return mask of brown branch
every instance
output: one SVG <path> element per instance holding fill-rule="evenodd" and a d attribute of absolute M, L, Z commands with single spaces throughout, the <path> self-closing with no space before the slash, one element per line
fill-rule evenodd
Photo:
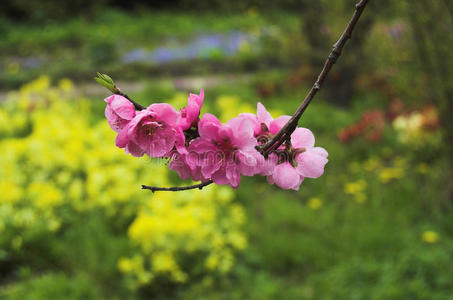
<path fill-rule="evenodd" d="M 287 140 L 289 140 L 292 133 L 297 128 L 298 122 L 306 109 L 314 97 L 320 89 L 328 74 L 334 64 L 341 54 L 344 46 L 351 37 L 354 29 L 363 11 L 369 0 L 362 0 L 355 5 L 355 11 L 345 30 L 338 40 L 333 46 L 333 48 L 326 61 L 317 79 L 304 100 L 290 119 L 271 140 L 266 143 L 267 144 L 257 146 L 256 148 L 260 153 L 266 157 L 273 151 L 274 151 Z"/>
<path fill-rule="evenodd" d="M 127 95 L 120 90 L 117 86 L 114 86 L 114 87 L 115 92 L 113 93 L 124 97 L 130 101 L 134 106 L 136 110 L 143 110 L 146 108 L 133 100 Z"/>
<path fill-rule="evenodd" d="M 341 54 L 344 46 L 351 37 L 354 29 L 366 5 L 368 4 L 369 0 L 360 0 L 355 6 L 355 11 L 345 30 L 344 31 L 337 42 L 333 46 L 333 48 L 325 62 L 323 67 L 314 84 L 301 104 L 290 119 L 271 140 L 265 144 L 257 146 L 256 148 L 262 155 L 266 157 L 273 151 L 279 148 L 285 141 L 289 141 L 292 133 L 297 128 L 298 122 L 306 109 L 314 97 L 320 89 L 331 69 Z M 148 189 L 153 192 L 158 191 L 181 191 L 195 189 L 201 189 L 206 186 L 212 184 L 212 179 L 199 184 L 181 187 L 169 187 L 167 188 L 142 185 L 142 189 Z M 117 94 L 124 96 L 133 103 L 137 110 L 141 110 L 145 108 L 132 100 L 128 96 L 122 93 L 116 86 Z"/>
<path fill-rule="evenodd" d="M 195 189 L 200 189 L 200 190 L 204 187 L 213 183 L 212 179 L 207 181 L 199 184 L 189 186 L 177 187 L 167 187 L 169 188 L 162 187 L 158 187 L 152 186 L 142 185 L 142 189 L 147 189 L 152 191 L 153 193 L 157 191 L 171 191 L 175 192 L 180 191 Z"/>

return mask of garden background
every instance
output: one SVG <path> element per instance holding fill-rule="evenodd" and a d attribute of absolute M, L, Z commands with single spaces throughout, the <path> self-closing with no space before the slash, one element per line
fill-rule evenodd
<path fill-rule="evenodd" d="M 271 110 L 274 117 L 294 112 L 315 79 L 333 44 L 345 27 L 354 9 L 354 0 L 219 1 L 141 1 L 109 0 L 39 1 L 11 0 L 0 2 L 0 299 L 441 299 L 453 299 L 453 204 L 452 199 L 453 115 L 453 4 L 452 0 L 371 1 L 322 90 L 301 119 L 300 126 L 311 128 L 317 139 L 316 144 L 327 149 L 330 157 L 323 176 L 315 180 L 306 179 L 298 192 L 286 191 L 268 184 L 263 177 L 245 178 L 237 191 L 225 186 L 208 186 L 202 190 L 174 193 L 154 193 L 140 190 L 140 184 L 163 186 L 188 184 L 166 169 L 166 161 L 133 158 L 114 146 L 114 136 L 104 117 L 106 91 L 92 80 L 97 71 L 111 75 L 122 89 L 143 106 L 158 101 L 168 101 L 179 108 L 185 105 L 189 93 L 205 89 L 205 111 L 215 112 L 224 122 L 242 112 L 255 112 L 258 100 Z"/>

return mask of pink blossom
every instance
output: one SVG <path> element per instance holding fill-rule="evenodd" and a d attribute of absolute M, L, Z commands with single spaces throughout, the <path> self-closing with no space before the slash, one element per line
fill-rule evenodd
<path fill-rule="evenodd" d="M 257 107 L 257 113 L 256 115 L 249 113 L 243 113 L 239 116 L 249 119 L 253 124 L 254 131 L 254 135 L 257 137 L 264 134 L 276 134 L 286 123 L 291 117 L 287 115 L 280 116 L 276 119 L 273 119 L 269 112 L 266 109 L 262 103 L 258 102 Z"/>
<path fill-rule="evenodd" d="M 254 135 L 256 138 L 258 144 L 262 144 L 270 140 L 286 123 L 290 118 L 287 114 L 274 119 L 266 109 L 263 104 L 259 102 L 257 105 L 257 114 L 245 113 L 240 114 L 240 117 L 246 118 L 252 122 L 254 130 Z M 277 158 L 275 154 L 271 154 L 262 164 L 260 164 L 259 174 L 265 176 L 272 175 L 275 167 L 277 163 Z M 279 148 L 283 149 L 283 145 Z"/>
<path fill-rule="evenodd" d="M 239 187 L 241 175 L 251 176 L 258 173 L 260 165 L 264 159 L 255 148 L 257 144 L 253 134 L 253 125 L 248 118 L 239 117 L 231 119 L 227 124 L 222 124 L 213 114 L 205 114 L 200 121 L 198 126 L 200 137 L 193 140 L 189 146 L 189 153 L 185 160 L 191 170 L 197 170 L 199 167 L 203 178 L 210 178 L 217 184 L 228 184 L 235 188 Z"/>
<path fill-rule="evenodd" d="M 291 147 L 288 151 L 288 157 L 278 157 L 277 165 L 275 167 L 272 174 L 267 177 L 268 181 L 284 189 L 289 189 L 298 190 L 300 185 L 305 177 L 312 178 L 318 178 L 323 174 L 325 165 L 328 161 L 327 157 L 328 155 L 327 151 L 320 147 L 314 147 L 315 139 L 311 131 L 305 128 L 297 128 L 291 135 Z"/>
<path fill-rule="evenodd" d="M 186 130 L 193 126 L 196 127 L 196 125 L 199 120 L 199 116 L 200 112 L 203 102 L 204 96 L 204 92 L 202 88 L 199 95 L 194 94 L 190 93 L 188 100 L 188 105 L 180 110 L 181 116 L 180 127 L 181 125 L 182 130 Z"/>
<path fill-rule="evenodd" d="M 268 182 L 272 184 L 276 183 L 275 184 L 280 187 L 284 189 L 289 189 L 298 190 L 300 185 L 305 177 L 299 175 L 294 167 L 288 162 L 283 162 L 283 163 L 276 165 L 273 171 L 273 174 L 267 177 Z"/>
<path fill-rule="evenodd" d="M 206 181 L 210 179 L 221 185 L 227 184 L 235 188 L 239 186 L 242 176 L 252 176 L 256 174 L 266 176 L 268 181 L 284 189 L 298 190 L 305 177 L 316 178 L 323 174 L 328 155 L 325 149 L 314 146 L 315 139 L 311 131 L 305 128 L 297 128 L 291 135 L 290 143 L 283 144 L 266 159 L 254 148 L 258 145 L 267 142 L 286 124 L 291 116 L 281 116 L 274 119 L 261 103 L 257 103 L 257 114 L 242 114 L 223 125 L 213 114 L 205 114 L 201 120 L 199 116 L 204 97 L 204 92 L 201 88 L 200 95 L 190 94 L 187 106 L 177 112 L 171 105 L 164 103 L 156 103 L 141 111 L 136 111 L 132 103 L 123 96 L 113 95 L 105 99 L 107 103 L 105 115 L 111 128 L 117 133 L 116 145 L 134 156 L 148 155 L 154 157 L 170 157 L 169 168 L 176 171 L 182 179 L 192 179 L 198 181 Z"/>
<path fill-rule="evenodd" d="M 170 157 L 169 166 L 169 170 L 175 170 L 178 174 L 180 178 L 186 180 L 190 178 L 195 181 L 205 181 L 209 179 L 204 177 L 201 173 L 201 167 L 196 165 L 192 165 L 192 169 L 187 162 L 187 160 L 193 158 L 193 154 L 198 158 L 198 154 L 192 153 L 182 154 L 177 151 L 173 151 Z"/>
<path fill-rule="evenodd" d="M 120 132 L 135 116 L 136 112 L 133 104 L 128 100 L 125 97 L 115 94 L 108 97 L 104 100 L 107 104 L 105 111 L 105 115 L 110 126 L 115 132 Z"/>
<path fill-rule="evenodd" d="M 179 126 L 180 117 L 180 113 L 175 110 L 171 105 L 164 103 L 154 103 L 144 110 L 137 112 L 136 115 L 128 124 L 117 136 L 116 145 L 121 148 L 126 148 L 126 152 L 130 153 L 134 156 L 141 156 L 145 153 L 152 157 L 163 157 L 169 154 L 174 147 L 183 148 L 184 142 L 184 136 Z"/>

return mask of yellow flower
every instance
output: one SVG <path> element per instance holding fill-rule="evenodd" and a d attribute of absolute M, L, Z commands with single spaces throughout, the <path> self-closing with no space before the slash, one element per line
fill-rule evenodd
<path fill-rule="evenodd" d="M 118 261 L 118 268 L 121 272 L 126 273 L 130 273 L 134 272 L 136 273 L 140 273 L 144 272 L 144 266 L 143 257 L 139 255 L 136 255 L 131 258 L 123 257 L 121 257 Z"/>
<path fill-rule="evenodd" d="M 366 189 L 367 185 L 367 183 L 365 180 L 361 179 L 360 180 L 353 182 L 346 183 L 344 187 L 344 192 L 347 194 L 354 195 L 362 192 Z"/>
<path fill-rule="evenodd" d="M 153 218 L 152 216 L 141 214 L 136 218 L 130 226 L 128 232 L 129 236 L 132 240 L 141 241 L 150 241 L 153 239 L 154 231 L 159 229 L 161 226 L 156 218 Z"/>
<path fill-rule="evenodd" d="M 436 243 L 439 239 L 439 234 L 433 231 L 427 230 L 422 233 L 422 240 L 427 243 Z"/>
<path fill-rule="evenodd" d="M 187 94 L 185 93 L 177 93 L 167 102 L 170 104 L 174 107 L 177 108 L 181 108 L 187 106 Z M 196 92 L 197 94 L 199 93 L 197 92 Z"/>
<path fill-rule="evenodd" d="M 241 113 L 249 112 L 250 113 L 255 113 L 255 109 L 248 104 L 241 103 L 240 99 L 238 97 L 225 95 L 226 96 L 220 96 L 216 101 L 216 106 L 221 113 L 220 117 L 220 121 L 225 122 L 232 118 L 237 117 Z"/>
<path fill-rule="evenodd" d="M 35 182 L 30 185 L 29 189 L 31 197 L 33 198 L 36 205 L 41 208 L 47 208 L 55 206 L 63 202 L 62 195 L 59 189 L 58 189 L 50 183 L 46 182 Z"/>
<path fill-rule="evenodd" d="M 64 78 L 59 81 L 58 86 L 62 91 L 69 92 L 73 90 L 74 89 L 74 85 L 72 81 L 70 79 Z"/>
<path fill-rule="evenodd" d="M 152 265 L 153 271 L 158 272 L 164 272 L 177 270 L 178 268 L 175 261 L 173 254 L 166 252 L 162 252 L 158 253 L 155 253 L 152 258 Z"/>
<path fill-rule="evenodd" d="M 20 92 L 21 93 L 28 95 L 28 94 L 33 93 L 46 92 L 50 86 L 51 81 L 49 76 L 43 75 L 45 76 L 41 76 L 37 79 L 28 83 L 21 87 Z"/>
<path fill-rule="evenodd" d="M 393 179 L 398 179 L 402 177 L 403 175 L 403 169 L 399 167 L 391 167 L 389 168 L 385 168 L 381 170 L 379 174 L 379 178 L 381 182 L 386 183 Z"/>
<path fill-rule="evenodd" d="M 121 257 L 118 262 L 118 268 L 121 272 L 126 273 L 130 273 L 133 269 L 133 264 L 131 258 Z"/>
<path fill-rule="evenodd" d="M 232 232 L 229 236 L 229 240 L 230 242 L 235 248 L 240 249 L 245 249 L 247 246 L 247 240 L 243 234 L 239 232 Z"/>
<path fill-rule="evenodd" d="M 213 270 L 217 268 L 219 264 L 219 256 L 216 254 L 212 254 L 214 255 L 211 255 L 206 259 L 205 264 L 208 269 Z"/>
<path fill-rule="evenodd" d="M 0 198 L 0 205 L 3 203 L 14 203 L 18 201 L 22 197 L 23 191 L 18 185 L 11 181 L 0 181 L 0 191 L 2 191 L 2 195 Z"/>
<path fill-rule="evenodd" d="M 313 197 L 308 200 L 308 207 L 314 210 L 315 210 L 319 209 L 322 205 L 323 203 L 321 199 L 316 197 Z"/>

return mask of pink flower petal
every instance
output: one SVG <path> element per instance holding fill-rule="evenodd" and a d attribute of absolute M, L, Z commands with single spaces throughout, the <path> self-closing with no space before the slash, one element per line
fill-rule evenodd
<path fill-rule="evenodd" d="M 221 151 L 217 150 L 215 151 L 211 151 L 203 153 L 201 163 L 201 172 L 204 177 L 209 178 L 211 177 L 213 173 L 218 171 L 225 163 L 225 159 L 226 159 L 225 155 L 226 154 Z"/>
<path fill-rule="evenodd" d="M 138 144 L 143 148 L 145 148 L 147 154 L 152 157 L 162 157 L 167 155 L 173 148 L 175 144 L 176 138 L 175 130 L 172 128 L 162 128 L 154 133 L 146 148 L 142 144 Z"/>
<path fill-rule="evenodd" d="M 189 145 L 189 152 L 195 152 L 200 153 L 212 151 L 216 151 L 217 148 L 209 141 L 205 139 L 201 138 L 197 138 L 193 140 L 192 140 Z"/>
<path fill-rule="evenodd" d="M 277 165 L 274 170 L 273 179 L 276 185 L 284 189 L 291 189 L 298 190 L 301 183 L 302 182 L 301 177 L 293 166 L 291 166 L 288 162 L 284 162 L 284 163 Z"/>
<path fill-rule="evenodd" d="M 121 130 L 118 134 L 115 141 L 116 146 L 120 148 L 124 148 L 127 144 L 129 142 L 129 138 L 127 132 L 127 128 Z"/>
<path fill-rule="evenodd" d="M 328 157 L 328 153 L 324 148 L 320 147 L 315 147 L 310 150 L 311 151 L 317 154 L 322 157 L 326 158 Z"/>
<path fill-rule="evenodd" d="M 135 115 L 135 108 L 133 104 L 128 100 L 125 97 L 117 95 L 113 95 L 115 96 L 113 99 L 110 103 L 112 109 L 117 115 L 123 119 L 127 120 L 131 120 Z"/>
<path fill-rule="evenodd" d="M 225 185 L 230 183 L 226 175 L 226 173 L 225 169 L 221 169 L 219 170 L 213 174 L 212 173 L 211 179 L 217 184 L 221 185 Z"/>
<path fill-rule="evenodd" d="M 268 180 L 269 182 L 269 177 L 273 177 L 267 175 L 271 175 L 274 173 L 274 169 L 277 164 L 278 158 L 273 152 L 272 155 L 271 153 L 267 159 L 265 159 L 260 153 L 259 155 L 264 158 L 261 160 L 261 164 L 259 166 L 258 172 L 259 174 L 264 176 L 268 176 Z M 272 179 L 272 183 L 273 185 L 273 181 Z"/>
<path fill-rule="evenodd" d="M 142 157 L 145 152 L 144 150 L 140 148 L 141 147 L 133 142 L 129 142 L 126 146 L 125 149 L 125 151 L 128 155 L 129 153 L 132 155 L 136 157 Z"/>
<path fill-rule="evenodd" d="M 234 188 L 234 189 L 238 188 L 239 184 L 240 184 L 241 178 L 236 166 L 234 165 L 229 165 L 227 166 L 226 167 L 226 178 L 228 179 L 230 186 Z"/>
<path fill-rule="evenodd" d="M 113 95 L 105 99 L 107 105 L 105 111 L 105 115 L 111 128 L 116 132 L 121 131 L 129 122 L 135 115 L 135 109 L 132 103 L 125 98 L 121 96 L 117 95 Z"/>
<path fill-rule="evenodd" d="M 130 121 L 126 129 L 128 130 L 128 135 L 131 139 L 135 139 L 135 134 L 138 125 L 142 120 L 143 119 L 152 115 L 152 112 L 151 112 L 147 110 L 143 110 L 138 112 L 137 112 L 136 116 Z"/>
<path fill-rule="evenodd" d="M 265 161 L 264 157 L 257 151 L 254 149 L 247 151 L 239 150 L 235 152 L 235 157 L 238 162 L 238 166 L 240 174 L 247 176 L 252 176 L 261 172 L 263 165 Z"/>
<path fill-rule="evenodd" d="M 200 92 L 200 94 L 199 95 L 190 93 L 188 101 L 189 103 L 192 102 L 198 106 L 200 108 L 202 107 L 204 98 L 204 91 L 201 87 Z"/>
<path fill-rule="evenodd" d="M 220 121 L 213 115 L 208 113 L 206 113 L 200 121 L 198 126 L 200 137 L 210 140 L 218 140 L 218 132 L 222 125 Z"/>
<path fill-rule="evenodd" d="M 298 149 L 299 148 L 309 147 L 313 147 L 315 143 L 315 138 L 313 134 L 310 130 L 306 128 L 302 128 L 298 127 L 291 135 L 291 144 L 294 148 Z"/>
<path fill-rule="evenodd" d="M 112 120 L 118 117 L 113 110 L 110 105 L 107 105 L 105 109 L 105 116 L 108 121 Z"/>
<path fill-rule="evenodd" d="M 268 176 L 266 178 L 269 184 L 275 184 L 275 182 L 272 175 Z"/>
<path fill-rule="evenodd" d="M 154 113 L 153 115 L 157 121 L 165 123 L 168 126 L 175 127 L 179 124 L 180 115 L 172 106 L 166 103 L 155 103 L 150 105 L 147 109 L 147 110 L 152 112 Z"/>
<path fill-rule="evenodd" d="M 110 104 L 117 95 L 115 94 L 112 95 L 104 99 L 104 101 L 108 104 Z"/>
<path fill-rule="evenodd" d="M 191 170 L 187 164 L 185 159 L 185 155 L 182 155 L 176 152 L 177 153 L 172 153 L 170 162 L 169 163 L 169 169 L 171 170 L 175 170 L 182 179 L 186 180 L 190 178 L 191 176 Z"/>
<path fill-rule="evenodd" d="M 254 136 L 258 135 L 262 133 L 261 126 L 261 125 L 258 121 L 257 116 L 251 113 L 242 113 L 237 117 L 247 119 L 252 123 L 254 131 Z"/>
<path fill-rule="evenodd" d="M 273 119 L 269 112 L 266 109 L 262 103 L 258 102 L 257 107 L 257 119 L 259 123 L 263 123 L 267 126 L 269 127 L 271 122 Z"/>
<path fill-rule="evenodd" d="M 284 115 L 277 118 L 270 123 L 269 128 L 270 133 L 275 134 L 286 124 L 291 117 L 286 115 Z"/>
<path fill-rule="evenodd" d="M 203 89 L 201 89 L 200 94 L 201 95 L 192 94 L 192 92 L 189 96 L 188 100 L 188 104 L 185 108 L 181 109 L 181 118 L 180 125 L 183 130 L 185 130 L 189 129 L 192 125 L 198 121 L 201 108 L 203 103 L 204 93 Z"/>
<path fill-rule="evenodd" d="M 180 129 L 182 128 L 177 128 L 177 133 L 176 137 L 175 146 L 177 150 L 180 154 L 187 154 L 188 152 L 185 145 L 185 137 L 183 131 Z"/>
<path fill-rule="evenodd" d="M 321 148 L 315 149 L 317 148 L 309 148 L 304 152 L 296 156 L 297 164 L 297 170 L 299 174 L 305 177 L 313 178 L 317 178 L 321 176 L 324 172 L 324 168 L 328 160 L 328 159 L 322 155 L 326 154 L 325 150 Z"/>
<path fill-rule="evenodd" d="M 201 169 L 202 168 L 198 167 L 194 169 L 191 169 L 191 175 L 193 180 L 196 181 L 200 181 L 204 182 L 208 180 L 209 178 L 204 177 L 201 173 Z"/>
<path fill-rule="evenodd" d="M 228 121 L 228 125 L 231 129 L 231 143 L 235 146 L 242 148 L 247 147 L 253 147 L 257 145 L 256 140 L 253 135 L 254 131 L 252 122 L 247 118 L 236 117 Z"/>

